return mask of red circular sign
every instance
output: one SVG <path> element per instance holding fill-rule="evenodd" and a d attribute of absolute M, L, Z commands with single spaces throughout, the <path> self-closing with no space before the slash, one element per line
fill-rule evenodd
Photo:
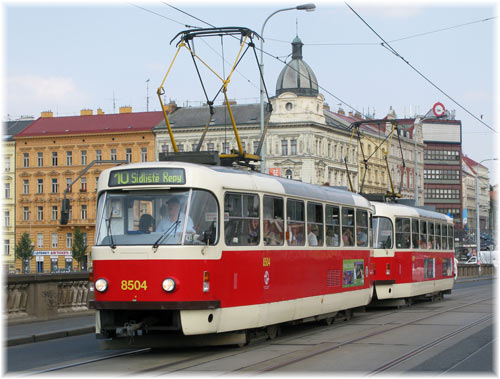
<path fill-rule="evenodd" d="M 433 112 L 436 117 L 440 117 L 444 115 L 445 113 L 445 108 L 443 104 L 439 102 L 438 102 L 434 104 L 433 108 Z"/>

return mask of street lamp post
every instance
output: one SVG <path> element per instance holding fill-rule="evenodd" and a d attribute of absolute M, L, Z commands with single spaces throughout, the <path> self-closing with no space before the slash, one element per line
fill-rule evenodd
<path fill-rule="evenodd" d="M 260 40 L 260 69 L 261 73 L 260 88 L 260 131 L 262 136 L 264 129 L 264 86 L 263 77 L 264 73 L 263 52 L 263 35 L 265 26 L 267 22 L 271 17 L 280 12 L 291 10 L 297 10 L 314 11 L 316 7 L 314 3 L 309 3 L 293 7 L 280 9 L 270 14 L 266 19 L 263 24 L 260 35 L 261 39 Z M 265 143 L 263 140 L 261 151 L 261 172 L 264 173 L 265 171 Z"/>
<path fill-rule="evenodd" d="M 480 171 L 476 172 L 475 180 L 476 188 L 476 249 L 477 261 L 479 265 L 480 263 L 480 231 L 479 204 L 479 172 Z M 485 159 L 479 162 L 479 166 L 480 164 L 486 161 L 499 160 L 496 158 L 492 158 L 488 159 Z"/>

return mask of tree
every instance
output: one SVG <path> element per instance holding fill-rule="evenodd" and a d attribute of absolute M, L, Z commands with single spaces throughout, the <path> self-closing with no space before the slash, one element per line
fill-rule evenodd
<path fill-rule="evenodd" d="M 15 258 L 22 260 L 22 271 L 23 273 L 27 272 L 28 267 L 25 263 L 33 258 L 34 246 L 27 232 L 23 233 L 23 234 L 15 247 Z"/>
<path fill-rule="evenodd" d="M 78 266 L 81 270 L 81 263 L 84 259 L 87 253 L 88 247 L 84 239 L 83 232 L 82 234 L 79 227 L 77 227 L 73 235 L 72 256 L 78 262 Z"/>

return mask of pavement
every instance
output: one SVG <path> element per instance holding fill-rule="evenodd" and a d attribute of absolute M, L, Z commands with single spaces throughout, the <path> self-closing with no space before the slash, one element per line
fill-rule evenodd
<path fill-rule="evenodd" d="M 54 339 L 91 333 L 95 333 L 95 311 L 87 311 L 84 313 L 80 313 L 72 315 L 66 315 L 61 318 L 43 321 L 35 320 L 9 320 L 6 324 L 6 342 L 7 347 L 30 343 L 45 341 Z M 483 276 L 481 277 L 474 277 L 458 279 L 456 283 L 491 279 L 495 276 Z"/>

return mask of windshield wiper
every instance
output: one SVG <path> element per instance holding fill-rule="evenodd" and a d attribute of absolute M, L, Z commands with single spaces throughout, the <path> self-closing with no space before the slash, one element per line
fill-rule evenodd
<path fill-rule="evenodd" d="M 167 237 L 174 228 L 175 226 L 175 232 L 177 231 L 177 227 L 180 223 L 179 217 L 167 230 L 163 233 L 153 245 L 152 247 L 155 249 L 157 249 L 159 245 L 159 244 L 163 239 Z"/>
<path fill-rule="evenodd" d="M 110 223 L 111 217 L 107 218 L 106 217 L 107 228 L 107 232 L 110 239 L 111 245 L 110 245 L 113 250 L 116 249 L 116 244 L 114 242 L 111 230 L 111 221 Z"/>

